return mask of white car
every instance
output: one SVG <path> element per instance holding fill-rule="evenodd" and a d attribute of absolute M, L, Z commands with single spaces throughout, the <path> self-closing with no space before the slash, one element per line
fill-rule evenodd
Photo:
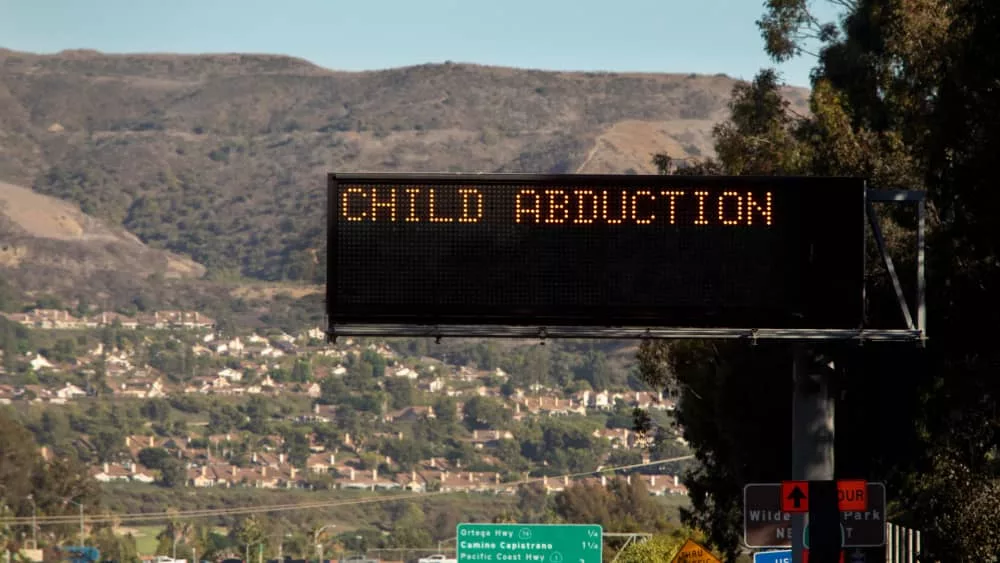
<path fill-rule="evenodd" d="M 440 554 L 435 554 L 427 557 L 422 558 L 418 559 L 418 563 L 457 563 L 457 559 L 449 558 L 444 555 Z"/>

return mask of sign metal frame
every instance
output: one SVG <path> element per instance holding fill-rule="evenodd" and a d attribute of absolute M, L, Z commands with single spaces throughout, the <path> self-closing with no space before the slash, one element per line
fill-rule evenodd
<path fill-rule="evenodd" d="M 527 339 L 566 338 L 623 339 L 714 339 L 806 341 L 914 341 L 922 343 L 926 338 L 924 294 L 923 242 L 924 236 L 924 199 L 922 193 L 864 189 L 863 207 L 858 212 L 866 217 L 897 292 L 906 327 L 897 329 L 867 328 L 864 322 L 866 315 L 862 310 L 859 328 L 789 328 L 743 327 L 710 328 L 677 326 L 600 326 L 581 324 L 538 325 L 482 324 L 423 324 L 380 322 L 339 322 L 330 316 L 335 304 L 334 280 L 327 279 L 327 337 L 334 342 L 338 336 L 419 337 L 485 337 Z M 328 249 L 337 248 L 336 220 L 339 206 L 334 192 L 338 181 L 381 181 L 400 184 L 408 181 L 431 181 L 454 185 L 468 182 L 475 185 L 532 183 L 542 185 L 546 182 L 572 182 L 584 184 L 607 180 L 611 187 L 625 183 L 636 176 L 622 175 L 599 175 L 479 174 L 412 174 L 390 173 L 352 174 L 330 173 L 328 177 Z M 918 234 L 917 311 L 915 323 L 899 285 L 898 277 L 886 249 L 872 202 L 916 202 L 918 206 Z M 825 178 L 795 177 L 673 177 L 676 178 L 711 178 L 714 183 L 730 178 L 739 181 L 754 180 L 760 182 L 771 180 L 775 182 L 816 181 Z M 863 304 L 867 284 L 863 279 L 860 284 Z M 859 251 L 859 260 L 864 260 L 865 251 L 863 246 Z"/>
<path fill-rule="evenodd" d="M 749 508 L 747 504 L 747 492 L 750 487 L 773 487 L 775 491 L 775 512 L 791 515 L 794 514 L 781 511 L 781 496 L 782 482 L 770 482 L 768 483 L 747 483 L 743 488 L 743 533 L 741 539 L 744 546 L 751 549 L 759 549 L 778 550 L 790 548 L 791 541 L 787 544 L 748 544 L 748 520 Z M 867 481 L 869 488 L 873 487 L 878 491 L 877 496 L 868 495 L 868 511 L 873 510 L 873 505 L 881 507 L 882 513 L 882 542 L 875 544 L 854 544 L 844 545 L 842 549 L 873 548 L 880 548 L 886 545 L 887 537 L 887 522 L 885 512 L 887 504 L 886 488 L 884 482 Z M 843 511 L 841 513 L 851 513 L 860 511 Z M 791 527 L 791 520 L 788 520 L 788 527 Z M 844 524 L 842 520 L 841 524 L 843 533 Z"/>

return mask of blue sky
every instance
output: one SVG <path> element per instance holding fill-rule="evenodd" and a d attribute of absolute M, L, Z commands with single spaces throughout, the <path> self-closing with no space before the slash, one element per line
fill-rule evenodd
<path fill-rule="evenodd" d="M 739 78 L 750 78 L 762 67 L 773 66 L 764 53 L 755 20 L 763 13 L 762 0 L 352 0 L 0 0 L 0 47 L 48 54 L 65 49 L 88 48 L 108 52 L 172 52 L 177 53 L 244 52 L 286 54 L 304 58 L 325 67 L 342 70 L 370 70 L 447 60 L 542 69 L 722 73 Z M 805 58 L 777 66 L 789 84 L 807 86 L 813 59 Z"/>

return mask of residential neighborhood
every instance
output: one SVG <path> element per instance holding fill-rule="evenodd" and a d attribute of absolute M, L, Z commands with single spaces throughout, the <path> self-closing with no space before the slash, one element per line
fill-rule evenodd
<path fill-rule="evenodd" d="M 529 381 L 498 366 L 481 366 L 476 362 L 452 363 L 430 356 L 407 356 L 390 343 L 349 339 L 329 345 L 320 326 L 290 334 L 273 328 L 226 336 L 214 329 L 213 319 L 193 311 L 161 311 L 129 316 L 107 311 L 79 317 L 60 310 L 34 310 L 5 316 L 20 325 L 55 335 L 57 353 L 29 349 L 1 367 L 0 404 L 79 407 L 97 402 L 152 405 L 144 410 L 177 409 L 180 400 L 197 401 L 196 416 L 177 417 L 169 425 L 140 420 L 139 431 L 111 438 L 83 433 L 71 439 L 75 445 L 94 452 L 90 475 L 100 482 L 150 484 L 168 481 L 174 486 L 428 492 L 449 491 L 512 495 L 520 482 L 537 479 L 548 493 L 565 490 L 571 479 L 554 475 L 560 468 L 544 445 L 534 446 L 526 437 L 537 424 L 566 424 L 564 432 L 581 432 L 586 451 L 596 455 L 591 472 L 614 466 L 615 460 L 650 461 L 651 437 L 635 432 L 630 413 L 636 407 L 668 418 L 675 407 L 672 399 L 660 393 L 623 387 L 597 389 L 574 380 L 568 387 Z M 677 475 L 637 472 L 625 478 L 642 480 L 651 496 L 687 494 Z M 255 428 L 249 401 L 258 406 L 279 405 Z M 446 444 L 435 444 L 433 427 L 446 421 L 454 425 Z M 60 334 L 76 331 L 76 345 L 58 345 Z M 224 416 L 232 420 L 225 432 L 212 432 Z M 42 456 L 51 456 L 54 444 L 42 442 Z M 597 473 L 583 480 L 603 483 L 608 476 Z M 160 459 L 165 456 L 178 463 L 168 468 Z M 683 448 L 678 429 L 671 439 Z"/>

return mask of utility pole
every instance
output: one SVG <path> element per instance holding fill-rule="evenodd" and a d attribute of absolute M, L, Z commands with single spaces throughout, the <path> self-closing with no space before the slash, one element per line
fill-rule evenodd
<path fill-rule="evenodd" d="M 37 506 L 32 494 L 28 496 L 32 503 L 32 549 L 38 549 L 37 536 Z"/>
<path fill-rule="evenodd" d="M 80 525 L 80 547 L 85 546 L 85 534 L 84 511 L 84 507 L 82 503 L 79 503 Z"/>
<path fill-rule="evenodd" d="M 792 462 L 792 480 L 813 481 L 831 481 L 835 479 L 834 453 L 835 407 L 832 390 L 832 369 L 817 365 L 812 347 L 797 343 L 793 345 Z M 803 538 L 806 525 L 805 513 L 792 514 L 792 563 L 802 563 Z M 810 529 L 810 541 L 817 537 L 823 531 Z M 819 563 L 818 553 L 810 553 L 810 560 Z M 809 545 L 817 545 L 814 540 Z"/>
<path fill-rule="evenodd" d="M 321 527 L 316 530 L 313 535 L 314 537 L 314 543 L 317 553 L 318 560 L 317 563 L 323 563 L 323 548 L 322 544 L 319 539 L 320 534 L 325 530 L 329 528 L 336 527 L 336 524 L 329 524 Z"/>

